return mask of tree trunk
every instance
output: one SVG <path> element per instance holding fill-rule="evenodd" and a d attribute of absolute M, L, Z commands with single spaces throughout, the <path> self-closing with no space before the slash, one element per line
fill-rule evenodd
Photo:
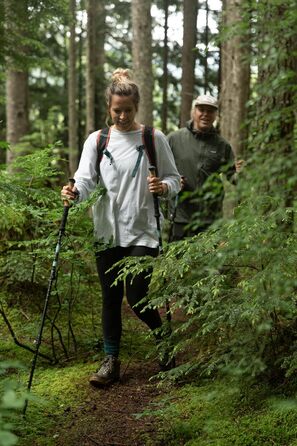
<path fill-rule="evenodd" d="M 183 36 L 182 61 L 182 92 L 181 111 L 180 124 L 182 128 L 190 117 L 190 113 L 192 102 L 194 98 L 195 68 L 196 55 L 195 50 L 197 39 L 197 22 L 198 6 L 196 1 L 190 0 L 184 0 L 184 13 Z"/>
<path fill-rule="evenodd" d="M 79 154 L 78 158 L 80 158 L 85 137 L 85 119 L 84 114 L 85 110 L 84 101 L 85 97 L 84 82 L 84 78 L 83 55 L 83 51 L 85 31 L 84 26 L 83 19 L 81 19 L 79 25 L 80 33 L 79 31 L 78 52 L 78 142 Z"/>
<path fill-rule="evenodd" d="M 133 32 L 132 47 L 133 70 L 135 82 L 138 84 L 141 98 L 137 117 L 138 121 L 147 125 L 153 125 L 153 103 L 152 96 L 153 86 L 152 63 L 152 47 L 151 24 L 151 16 L 150 11 L 151 5 L 151 1 L 147 0 L 132 0 L 131 4 L 132 10 L 132 28 Z"/>
<path fill-rule="evenodd" d="M 242 157 L 244 153 L 244 146 L 246 138 L 246 130 L 242 127 L 246 117 L 246 103 L 249 97 L 250 68 L 248 60 L 249 48 L 245 37 L 241 35 L 235 35 L 222 42 L 221 49 L 221 77 L 220 100 L 220 128 L 222 136 L 228 140 L 232 147 L 237 157 Z M 241 21 L 241 17 L 243 0 L 223 0 L 223 25 L 231 29 Z"/>
<path fill-rule="evenodd" d="M 76 35 L 75 31 L 76 23 L 76 0 L 70 0 L 69 6 L 70 14 L 70 31 L 69 50 L 68 73 L 68 127 L 69 163 L 69 169 L 70 175 L 71 177 L 77 168 L 78 160 L 78 147 L 77 132 L 78 128 L 77 121 L 77 88 L 76 65 Z"/>
<path fill-rule="evenodd" d="M 11 146 L 12 151 L 7 151 L 6 160 L 8 166 L 17 155 L 13 150 L 23 136 L 29 132 L 29 126 L 28 85 L 28 74 L 27 69 L 23 68 L 20 64 L 17 65 L 14 61 L 8 58 L 7 62 L 6 79 L 6 140 Z M 22 35 L 26 31 L 17 24 L 15 15 L 16 9 L 16 3 L 9 0 L 4 1 L 5 9 L 5 22 L 6 32 L 14 36 L 17 31 Z M 27 15 L 27 8 L 25 4 L 19 6 L 24 22 Z M 21 43 L 18 49 L 19 56 L 26 56 L 26 48 Z"/>
<path fill-rule="evenodd" d="M 18 144 L 21 138 L 28 133 L 29 129 L 28 108 L 28 76 L 27 72 L 15 71 L 9 69 L 6 73 L 6 119 L 7 123 L 6 138 L 7 142 L 11 145 L 11 150 L 7 151 L 6 162 L 9 165 L 17 155 L 12 149 Z"/>
<path fill-rule="evenodd" d="M 275 203 L 277 210 L 286 209 L 282 214 L 277 214 L 276 219 L 278 228 L 282 231 L 290 232 L 296 232 L 295 216 L 297 183 L 296 174 L 297 163 L 296 158 L 296 110 L 297 60 L 296 55 L 297 51 L 296 26 L 297 19 L 294 7 L 294 1 L 282 2 L 275 0 L 263 0 L 257 19 L 257 33 L 253 36 L 257 44 L 258 80 L 254 87 L 256 91 L 254 99 L 253 122 L 257 122 L 257 126 L 259 134 L 255 134 L 253 140 L 257 148 L 269 161 L 270 168 L 269 177 L 266 181 L 265 187 L 271 197 L 278 197 Z M 262 140 L 258 142 L 259 135 Z M 277 41 L 277 49 L 275 45 Z"/>
<path fill-rule="evenodd" d="M 95 77 L 96 55 L 96 4 L 97 0 L 87 0 L 87 15 L 88 19 L 87 26 L 87 57 L 86 65 L 87 63 L 86 74 L 86 137 L 95 130 Z"/>
<path fill-rule="evenodd" d="M 163 61 L 163 76 L 162 80 L 163 88 L 162 114 L 162 130 L 166 135 L 167 131 L 167 124 L 168 104 L 168 100 L 167 102 L 168 97 L 167 93 L 168 85 L 168 24 L 169 2 L 168 0 L 164 0 L 164 38 Z"/>
<path fill-rule="evenodd" d="M 97 129 L 101 128 L 105 126 L 106 111 L 105 90 L 106 85 L 105 78 L 104 68 L 105 56 L 104 48 L 106 33 L 106 22 L 105 0 L 97 1 L 97 8 L 96 15 L 97 19 L 96 28 L 96 65 L 95 88 L 95 128 Z"/>
<path fill-rule="evenodd" d="M 208 49 L 209 43 L 209 9 L 208 0 L 206 0 L 205 11 L 206 15 L 205 26 L 205 50 L 204 71 L 204 93 L 207 94 L 209 90 L 209 75 L 208 60 L 209 52 L 208 54 L 209 48 Z"/>

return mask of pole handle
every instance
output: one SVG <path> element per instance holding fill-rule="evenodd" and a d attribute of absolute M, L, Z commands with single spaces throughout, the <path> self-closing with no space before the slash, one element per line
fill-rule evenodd
<path fill-rule="evenodd" d="M 149 173 L 150 175 L 148 176 L 152 177 L 155 177 L 156 175 L 156 167 L 152 165 L 150 166 L 149 167 Z"/>
<path fill-rule="evenodd" d="M 71 178 L 70 177 L 68 181 L 68 185 L 72 190 L 75 184 L 75 179 Z M 63 200 L 63 203 L 64 207 L 70 207 L 72 204 L 70 200 Z"/>

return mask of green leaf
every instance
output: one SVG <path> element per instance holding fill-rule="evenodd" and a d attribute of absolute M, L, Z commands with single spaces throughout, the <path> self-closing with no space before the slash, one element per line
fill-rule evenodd
<path fill-rule="evenodd" d="M 17 444 L 18 440 L 17 436 L 10 432 L 0 430 L 0 446 L 13 446 Z"/>

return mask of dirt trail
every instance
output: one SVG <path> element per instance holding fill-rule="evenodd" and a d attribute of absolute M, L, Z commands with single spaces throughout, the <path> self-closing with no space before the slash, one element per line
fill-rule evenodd
<path fill-rule="evenodd" d="M 57 429 L 56 446 L 141 446 L 157 444 L 157 428 L 156 421 L 147 417 L 136 419 L 134 413 L 140 413 L 157 396 L 161 394 L 161 390 L 157 387 L 155 382 L 149 381 L 149 378 L 158 372 L 158 365 L 145 361 L 137 363 L 122 364 L 122 374 L 121 381 L 106 389 L 99 389 L 89 386 L 87 397 L 72 414 L 71 408 L 66 409 L 64 423 L 61 419 L 62 425 Z"/>

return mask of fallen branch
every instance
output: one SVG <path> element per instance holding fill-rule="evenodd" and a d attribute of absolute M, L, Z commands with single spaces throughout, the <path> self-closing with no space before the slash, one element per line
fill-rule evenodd
<path fill-rule="evenodd" d="M 3 319 L 6 324 L 9 331 L 16 345 L 29 351 L 34 354 L 35 354 L 35 350 L 27 345 L 26 345 L 22 343 L 18 340 L 10 323 L 4 311 L 2 305 L 0 309 L 0 314 L 2 315 Z M 54 362 L 53 359 L 46 355 L 42 353 L 38 353 L 39 356 L 48 361 L 52 363 Z"/>
<path fill-rule="evenodd" d="M 85 435 L 85 437 L 92 441 L 93 443 L 100 446 L 100 443 L 99 443 L 91 437 L 89 435 Z"/>

